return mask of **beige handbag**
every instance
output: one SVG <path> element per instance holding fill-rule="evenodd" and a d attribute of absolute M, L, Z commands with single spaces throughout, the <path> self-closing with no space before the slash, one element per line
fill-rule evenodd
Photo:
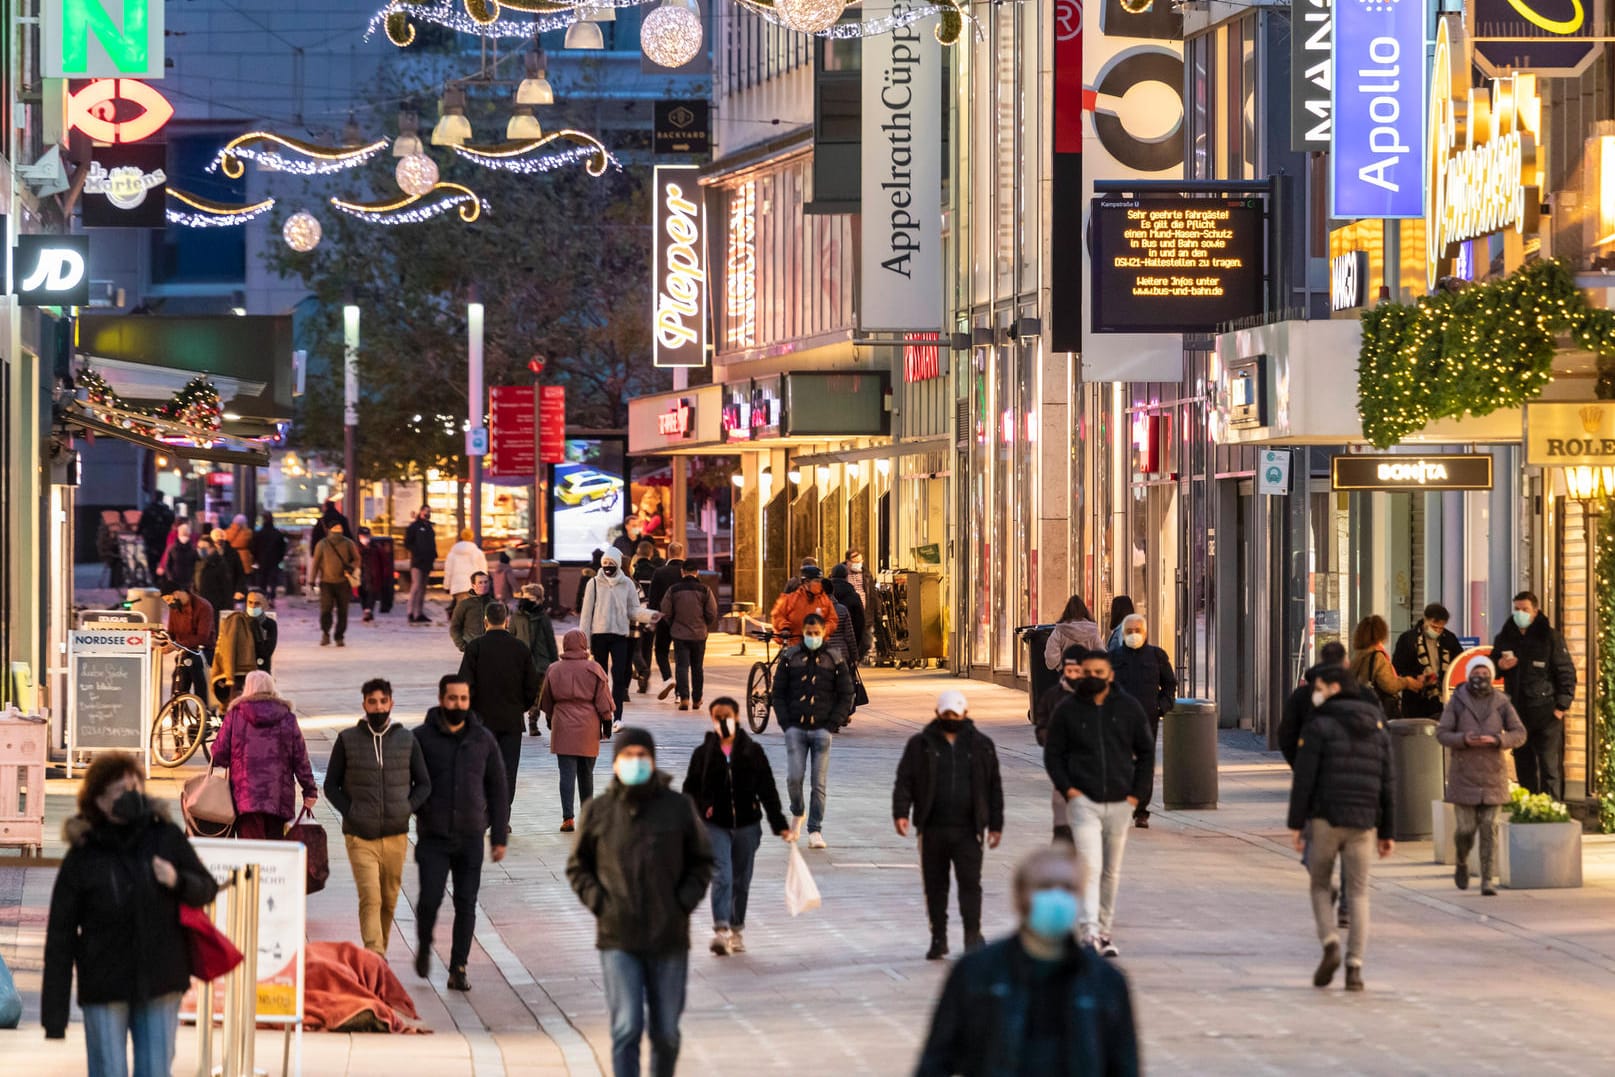
<path fill-rule="evenodd" d="M 188 780 L 183 786 L 182 799 L 182 809 L 187 819 L 218 825 L 229 825 L 234 823 L 236 816 L 228 772 L 219 768 L 211 768 L 207 773 Z"/>

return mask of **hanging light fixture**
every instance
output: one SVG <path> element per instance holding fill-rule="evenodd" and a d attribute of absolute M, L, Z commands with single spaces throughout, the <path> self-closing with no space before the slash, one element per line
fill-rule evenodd
<path fill-rule="evenodd" d="M 603 6 L 590 8 L 586 10 L 584 17 L 587 21 L 595 23 L 616 22 L 615 6 L 608 4 Z"/>
<path fill-rule="evenodd" d="M 395 158 L 403 158 L 423 153 L 424 147 L 418 135 L 419 118 L 415 111 L 401 111 L 398 115 L 398 134 L 393 143 L 392 153 Z"/>
<path fill-rule="evenodd" d="M 395 178 L 401 190 L 410 195 L 417 196 L 424 195 L 436 185 L 439 179 L 439 170 L 434 160 L 422 152 L 400 159 L 395 169 Z"/>
<path fill-rule="evenodd" d="M 354 115 L 351 111 L 342 131 L 342 144 L 348 146 L 357 146 L 364 143 L 364 138 Z"/>
<path fill-rule="evenodd" d="M 517 103 L 514 107 L 506 129 L 506 139 L 511 142 L 541 139 L 543 135 L 541 124 L 535 116 L 532 106 Z"/>
<path fill-rule="evenodd" d="M 604 50 L 603 36 L 598 24 L 587 20 L 586 16 L 568 26 L 562 47 L 571 50 Z"/>
<path fill-rule="evenodd" d="M 431 137 L 432 145 L 462 146 L 472 138 L 472 128 L 465 115 L 466 97 L 464 89 L 453 85 L 446 87 L 440 103 L 440 115 Z"/>
<path fill-rule="evenodd" d="M 791 28 L 805 34 L 818 34 L 829 29 L 838 22 L 846 5 L 844 0 L 777 0 L 776 8 L 785 23 Z"/>
<path fill-rule="evenodd" d="M 537 49 L 524 56 L 525 76 L 518 87 L 515 99 L 516 105 L 537 106 L 554 105 L 554 91 L 547 77 L 547 57 L 542 49 Z"/>
<path fill-rule="evenodd" d="M 322 234 L 322 229 L 318 219 L 305 210 L 299 210 L 288 218 L 283 226 L 283 239 L 290 248 L 297 252 L 304 253 L 311 251 L 319 244 Z"/>
<path fill-rule="evenodd" d="M 641 26 L 641 48 L 646 57 L 660 66 L 672 69 L 683 67 L 699 56 L 703 42 L 703 28 L 695 0 L 665 0 L 660 6 L 646 15 Z"/>

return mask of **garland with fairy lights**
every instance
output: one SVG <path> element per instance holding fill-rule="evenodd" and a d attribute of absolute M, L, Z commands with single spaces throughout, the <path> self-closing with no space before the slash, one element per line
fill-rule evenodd
<path fill-rule="evenodd" d="M 1386 448 L 1437 419 L 1485 415 L 1502 408 L 1517 407 L 1538 395 L 1550 380 L 1557 335 L 1569 333 L 1578 345 L 1598 353 L 1600 395 L 1615 388 L 1615 313 L 1589 308 L 1566 261 L 1542 260 L 1530 263 L 1506 278 L 1424 296 L 1411 304 L 1384 303 L 1363 313 L 1358 372 L 1359 410 L 1365 438 L 1375 447 Z"/>
<path fill-rule="evenodd" d="M 1607 504 L 1599 526 L 1599 544 L 1595 583 L 1598 621 L 1598 640 L 1597 669 L 1600 685 L 1615 685 L 1615 514 Z M 1599 792 L 1599 828 L 1602 833 L 1615 833 L 1615 692 L 1605 690 L 1596 693 L 1596 712 L 1592 717 L 1596 730 L 1591 770 Z"/>
<path fill-rule="evenodd" d="M 122 398 L 105 378 L 97 370 L 85 369 L 76 377 L 77 386 L 85 392 L 90 407 L 117 414 L 107 416 L 108 421 L 122 428 L 149 436 L 155 436 L 162 432 L 156 424 L 143 420 L 155 420 L 217 433 L 221 426 L 222 406 L 217 388 L 204 376 L 192 377 L 169 401 L 150 408 L 141 407 Z"/>

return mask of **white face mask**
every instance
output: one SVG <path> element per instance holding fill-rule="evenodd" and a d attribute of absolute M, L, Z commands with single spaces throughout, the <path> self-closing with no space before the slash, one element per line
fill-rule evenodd
<path fill-rule="evenodd" d="M 1320 690 L 1314 690 L 1311 697 L 1312 704 L 1314 708 L 1320 707 L 1328 697 Z"/>
<path fill-rule="evenodd" d="M 1128 648 L 1135 649 L 1141 648 L 1146 640 L 1143 633 L 1135 633 L 1124 634 L 1123 641 Z"/>

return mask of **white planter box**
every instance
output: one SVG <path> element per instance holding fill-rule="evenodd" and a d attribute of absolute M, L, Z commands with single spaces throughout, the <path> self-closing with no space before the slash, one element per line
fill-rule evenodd
<path fill-rule="evenodd" d="M 1576 888 L 1582 887 L 1582 832 L 1580 822 L 1572 820 L 1567 822 L 1511 824 L 1503 828 L 1508 866 L 1503 876 L 1503 884 L 1512 889 Z"/>

